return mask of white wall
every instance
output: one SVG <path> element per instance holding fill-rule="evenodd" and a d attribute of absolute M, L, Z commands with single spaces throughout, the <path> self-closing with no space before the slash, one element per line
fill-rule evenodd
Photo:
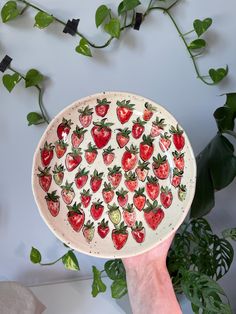
<path fill-rule="evenodd" d="M 206 55 L 199 59 L 199 65 L 203 73 L 207 73 L 208 68 L 229 65 L 230 75 L 221 85 L 213 87 L 207 86 L 197 79 L 190 59 L 170 20 L 160 12 L 156 12 L 149 16 L 139 31 L 128 30 L 119 41 L 114 41 L 110 47 L 101 51 L 93 51 L 94 58 L 90 59 L 77 54 L 74 50 L 80 39 L 63 34 L 61 25 L 56 23 L 44 30 L 33 28 L 34 11 L 29 9 L 24 16 L 8 24 L 0 24 L 0 60 L 6 53 L 13 58 L 12 66 L 22 72 L 34 67 L 38 69 L 46 76 L 44 102 L 51 118 L 76 99 L 101 91 L 108 90 L 130 91 L 155 100 L 167 108 L 185 128 L 196 154 L 203 148 L 216 132 L 216 128 L 212 115 L 215 108 L 224 103 L 224 97 L 218 97 L 223 93 L 236 90 L 236 63 L 235 59 L 236 43 L 234 39 L 235 29 L 235 0 L 228 0 L 227 5 L 220 0 L 196 1 L 184 0 L 172 11 L 184 32 L 190 30 L 192 22 L 195 18 L 213 17 L 214 23 L 205 38 L 210 42 Z M 28 112 L 37 109 L 37 96 L 34 89 L 24 89 L 20 83 L 10 96 L 0 83 L 0 101 L 1 105 L 0 124 L 1 157 L 0 170 L 0 245 L 1 249 L 0 268 L 0 279 L 18 280 L 26 284 L 36 284 L 59 281 L 76 277 L 85 278 L 91 275 L 91 264 L 101 268 L 104 261 L 79 254 L 81 270 L 78 274 L 67 272 L 60 265 L 50 268 L 42 268 L 30 264 L 28 257 L 32 245 L 41 249 L 45 261 L 54 259 L 64 252 L 64 248 L 55 238 L 39 216 L 31 191 L 31 166 L 34 150 L 44 130 L 44 126 L 36 127 L 28 127 L 25 118 Z M 88 35 L 90 39 L 96 42 L 104 42 L 106 35 L 95 28 L 94 14 L 97 7 L 104 2 L 99 0 L 87 1 L 50 1 L 42 0 L 35 3 L 65 20 L 69 18 L 81 18 L 80 31 Z M 217 205 L 210 217 L 216 230 L 235 226 L 235 212 L 233 195 L 235 188 L 235 182 L 230 187 L 217 194 Z M 236 272 L 235 262 L 230 273 L 222 282 L 236 310 L 236 301 L 234 297 L 233 283 Z M 111 7 L 115 7 L 120 1 L 108 1 Z M 141 2 L 146 5 L 148 1 L 144 0 Z"/>

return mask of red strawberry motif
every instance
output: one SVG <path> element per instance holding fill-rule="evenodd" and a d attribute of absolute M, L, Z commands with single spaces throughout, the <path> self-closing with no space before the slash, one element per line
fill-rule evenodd
<path fill-rule="evenodd" d="M 175 188 L 179 186 L 180 185 L 183 174 L 183 173 L 182 169 L 181 171 L 176 168 L 174 168 L 173 171 L 173 176 L 171 180 L 171 183 Z"/>
<path fill-rule="evenodd" d="M 150 176 L 152 177 L 147 177 L 147 181 L 148 181 L 146 184 L 146 191 L 149 198 L 154 201 L 158 197 L 160 189 L 159 182 L 158 184 L 158 179 L 156 177 Z"/>
<path fill-rule="evenodd" d="M 91 196 L 92 196 L 89 189 L 88 190 L 82 189 L 84 190 L 80 193 L 81 197 L 80 195 L 81 202 L 84 208 L 87 208 L 91 200 Z"/>
<path fill-rule="evenodd" d="M 112 240 L 114 245 L 117 250 L 119 250 L 124 246 L 127 241 L 128 237 L 127 226 L 124 225 L 124 222 L 123 222 L 119 225 L 121 226 L 115 226 L 115 229 L 113 229 L 112 234 Z"/>
<path fill-rule="evenodd" d="M 124 182 L 127 188 L 130 192 L 134 192 L 137 187 L 138 187 L 138 183 L 136 174 L 130 171 L 131 172 L 125 173 L 125 182 Z"/>
<path fill-rule="evenodd" d="M 41 153 L 41 160 L 44 167 L 48 166 L 50 163 L 53 157 L 54 152 L 53 154 L 54 145 L 51 144 L 53 143 L 48 144 L 47 141 L 46 141 L 43 148 L 40 149 Z"/>
<path fill-rule="evenodd" d="M 102 201 L 98 200 L 97 201 L 92 203 L 90 210 L 91 215 L 94 220 L 98 220 L 102 215 L 104 210 L 104 206 L 102 205 Z"/>
<path fill-rule="evenodd" d="M 88 164 L 90 164 L 94 163 L 95 160 L 97 156 L 98 152 L 97 153 L 97 148 L 96 146 L 91 144 L 91 141 L 88 145 L 88 147 L 85 151 L 85 158 Z"/>
<path fill-rule="evenodd" d="M 116 129 L 119 131 L 116 136 L 116 139 L 118 144 L 120 148 L 122 148 L 129 142 L 130 138 L 129 136 L 131 132 L 128 128 L 123 128 L 125 129 Z"/>
<path fill-rule="evenodd" d="M 53 172 L 53 178 L 56 184 L 60 186 L 62 184 L 64 177 L 64 172 L 65 170 L 63 165 L 61 163 L 58 167 L 57 164 L 55 164 Z"/>
<path fill-rule="evenodd" d="M 170 139 L 171 135 L 170 137 L 166 131 L 163 136 L 163 134 L 160 135 L 160 137 L 161 137 L 159 141 L 159 145 L 161 149 L 163 152 L 167 151 L 170 147 L 171 143 Z"/>
<path fill-rule="evenodd" d="M 170 207 L 172 203 L 173 197 L 171 190 L 170 190 L 167 185 L 164 189 L 164 187 L 161 187 L 161 189 L 160 200 L 164 208 L 168 208 Z"/>
<path fill-rule="evenodd" d="M 108 215 L 110 220 L 114 225 L 118 225 L 120 223 L 121 219 L 121 214 L 119 208 L 116 204 L 112 204 L 114 205 L 108 205 Z"/>
<path fill-rule="evenodd" d="M 180 129 L 178 124 L 177 123 L 177 127 L 171 126 L 170 130 L 170 134 L 171 132 L 173 136 L 173 142 L 175 146 L 178 151 L 182 150 L 185 144 L 185 139 L 183 135 L 183 130 Z"/>
<path fill-rule="evenodd" d="M 52 216 L 55 217 L 59 214 L 60 208 L 59 196 L 56 195 L 57 190 L 56 192 L 56 190 L 51 193 L 47 193 L 47 195 L 45 197 L 47 204 L 48 209 Z"/>
<path fill-rule="evenodd" d="M 116 192 L 118 204 L 122 207 L 126 206 L 126 205 L 128 201 L 128 191 L 123 189 L 122 187 L 120 190 Z"/>
<path fill-rule="evenodd" d="M 158 152 L 157 158 L 153 157 L 153 171 L 157 178 L 161 179 L 165 179 L 168 178 L 170 171 L 170 166 L 167 160 L 167 158 L 165 154 L 162 158 Z"/>
<path fill-rule="evenodd" d="M 153 123 L 152 121 L 152 126 L 151 131 L 150 133 L 151 137 L 156 137 L 160 135 L 163 131 L 166 125 L 164 122 L 165 122 L 165 119 L 159 119 L 157 116 L 156 119 Z"/>
<path fill-rule="evenodd" d="M 138 167 L 136 168 L 135 172 L 137 176 L 140 181 L 144 182 L 147 176 L 149 171 L 149 167 L 148 167 L 150 163 L 148 162 L 143 162 L 139 161 L 138 163 Z"/>
<path fill-rule="evenodd" d="M 114 196 L 114 190 L 110 183 L 108 185 L 105 181 L 104 186 L 104 187 L 102 191 L 103 198 L 105 202 L 106 204 L 107 202 L 107 204 L 111 202 Z"/>
<path fill-rule="evenodd" d="M 147 102 L 146 102 L 144 106 L 145 106 L 145 108 L 143 114 L 143 119 L 144 121 L 148 121 L 152 118 L 153 114 L 156 110 L 156 108 Z"/>
<path fill-rule="evenodd" d="M 72 148 L 72 152 L 68 153 L 66 156 L 65 163 L 66 167 L 69 172 L 73 171 L 81 162 L 82 160 L 81 154 L 81 150 L 80 148 L 76 149 Z"/>
<path fill-rule="evenodd" d="M 69 184 L 67 180 L 64 186 L 61 186 L 62 190 L 61 193 L 63 201 L 68 205 L 70 205 L 72 202 L 75 196 L 75 193 L 73 188 L 72 187 L 73 183 L 74 182 L 70 183 Z"/>
<path fill-rule="evenodd" d="M 104 218 L 101 222 L 101 223 L 98 224 L 97 231 L 99 235 L 102 239 L 106 237 L 109 232 L 109 230 L 110 230 L 108 225 L 108 221 L 104 221 L 106 220 Z"/>
<path fill-rule="evenodd" d="M 180 201 L 184 201 L 186 197 L 187 190 L 186 185 L 179 185 L 178 190 L 178 197 Z"/>
<path fill-rule="evenodd" d="M 97 115 L 103 117 L 107 114 L 108 111 L 110 106 L 109 106 L 111 102 L 109 100 L 108 102 L 106 98 L 105 98 L 101 100 L 97 99 L 97 105 L 95 106 L 95 110 Z"/>
<path fill-rule="evenodd" d="M 82 231 L 85 238 L 88 243 L 89 243 L 93 240 L 94 236 L 95 229 L 94 224 L 92 221 L 91 223 L 89 219 L 85 225 L 84 223 L 83 231 Z"/>
<path fill-rule="evenodd" d="M 119 185 L 121 181 L 122 177 L 121 167 L 119 167 L 115 165 L 113 168 L 108 168 L 109 172 L 108 173 L 108 180 L 114 188 L 117 188 Z"/>
<path fill-rule="evenodd" d="M 112 124 L 114 123 L 105 122 L 106 118 L 105 118 L 98 122 L 93 122 L 94 125 L 91 131 L 92 136 L 94 141 L 96 145 L 99 149 L 102 148 L 107 145 L 111 137 L 111 130 L 110 126 L 114 125 Z"/>
<path fill-rule="evenodd" d="M 113 149 L 110 145 L 108 148 L 104 149 L 102 154 L 104 163 L 106 165 L 110 165 L 113 161 L 115 156 L 114 151 L 114 147 Z"/>
<path fill-rule="evenodd" d="M 102 182 L 102 177 L 104 173 L 103 172 L 99 173 L 98 172 L 97 170 L 94 170 L 93 174 L 91 176 L 90 182 L 90 186 L 92 190 L 94 193 L 98 191 L 100 189 Z"/>
<path fill-rule="evenodd" d="M 131 233 L 133 237 L 137 243 L 142 243 L 144 241 L 145 237 L 145 228 L 143 226 L 141 221 L 139 222 L 136 221 L 134 227 L 133 225 Z"/>
<path fill-rule="evenodd" d="M 91 123 L 92 119 L 93 109 L 88 106 L 87 106 L 83 109 L 79 109 L 78 112 L 80 113 L 79 118 L 79 120 L 81 124 L 84 128 L 87 128 Z"/>
<path fill-rule="evenodd" d="M 148 161 L 151 157 L 153 153 L 154 149 L 153 143 L 153 139 L 149 136 L 143 135 L 142 139 L 142 143 L 141 141 L 139 149 L 140 153 L 140 156 L 143 161 Z"/>
<path fill-rule="evenodd" d="M 81 171 L 80 167 L 76 175 L 75 176 L 75 183 L 77 188 L 79 189 L 83 188 L 83 187 L 86 183 L 88 179 L 88 173 L 90 172 L 85 170 L 87 169 L 83 168 Z"/>
<path fill-rule="evenodd" d="M 74 231 L 78 232 L 81 230 L 84 223 L 85 217 L 85 215 L 81 207 L 81 204 L 77 204 L 76 201 L 73 206 L 67 206 L 68 210 L 69 210 L 67 214 L 67 219 Z"/>
<path fill-rule="evenodd" d="M 130 100 L 127 101 L 125 100 L 121 101 L 117 101 L 117 106 L 116 110 L 117 116 L 120 122 L 123 124 L 129 121 L 129 120 L 133 113 L 133 108 L 135 105 L 130 103 Z"/>
<path fill-rule="evenodd" d="M 61 140 L 66 140 L 70 131 L 72 123 L 71 119 L 68 120 L 64 118 L 62 119 L 62 123 L 59 124 L 57 128 L 57 135 L 60 141 Z"/>
<path fill-rule="evenodd" d="M 39 167 L 38 166 L 39 174 L 36 175 L 39 177 L 39 183 L 42 189 L 46 192 L 48 192 L 49 189 L 52 181 L 52 174 L 51 176 L 50 171 L 51 167 L 46 167 L 43 169 L 42 169 Z"/>
<path fill-rule="evenodd" d="M 174 152 L 172 152 L 173 158 L 174 156 L 173 160 L 176 168 L 178 168 L 178 169 L 183 171 L 184 169 L 184 163 L 185 165 L 184 157 L 184 153 L 180 153 L 176 151 Z"/>
<path fill-rule="evenodd" d="M 127 147 L 125 147 L 125 151 L 126 150 L 123 154 L 121 162 L 123 170 L 126 171 L 126 172 L 131 170 L 134 169 L 138 161 L 138 157 L 137 156 L 138 152 L 138 148 L 132 144 L 130 147 L 130 149 Z"/>
<path fill-rule="evenodd" d="M 133 205 L 129 204 L 124 208 L 123 209 L 123 217 L 124 221 L 127 225 L 129 227 L 135 226 L 134 225 L 136 221 L 136 211 L 135 213 Z"/>
<path fill-rule="evenodd" d="M 81 143 L 82 143 L 84 139 L 84 134 L 88 131 L 82 127 L 83 128 L 79 128 L 78 124 L 76 127 L 76 130 L 74 130 L 71 136 L 71 141 L 72 145 L 74 148 L 78 148 Z"/>
<path fill-rule="evenodd" d="M 139 117 L 134 121 L 133 120 L 132 132 L 132 136 L 136 139 L 140 138 L 143 133 L 145 129 L 144 124 L 145 126 L 146 122 L 141 120 Z"/>
<path fill-rule="evenodd" d="M 156 230 L 158 226 L 161 222 L 164 217 L 164 212 L 161 207 L 162 206 L 159 206 L 157 201 L 155 200 L 152 205 L 148 200 L 147 202 L 147 206 L 148 207 L 144 208 L 144 217 L 148 225 L 152 230 Z"/>
<path fill-rule="evenodd" d="M 66 152 L 68 144 L 66 143 L 62 140 L 57 140 L 59 141 L 55 142 L 55 151 L 58 158 L 59 158 L 63 157 Z"/>
<path fill-rule="evenodd" d="M 144 188 L 139 188 L 139 189 L 135 191 L 135 193 L 133 197 L 133 203 L 136 208 L 140 211 L 144 208 L 146 200 L 146 196 L 144 194 Z"/>

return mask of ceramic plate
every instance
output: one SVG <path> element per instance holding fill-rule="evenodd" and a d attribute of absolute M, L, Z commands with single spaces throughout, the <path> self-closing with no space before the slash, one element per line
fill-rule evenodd
<path fill-rule="evenodd" d="M 166 238 L 178 228 L 183 221 L 190 207 L 194 195 L 196 171 L 195 159 L 188 139 L 185 132 L 172 115 L 162 107 L 151 100 L 134 94 L 117 92 L 105 92 L 76 101 L 56 116 L 45 131 L 34 154 L 32 181 L 34 195 L 42 217 L 48 226 L 59 239 L 75 250 L 98 257 L 112 258 L 133 256 L 149 250 Z"/>

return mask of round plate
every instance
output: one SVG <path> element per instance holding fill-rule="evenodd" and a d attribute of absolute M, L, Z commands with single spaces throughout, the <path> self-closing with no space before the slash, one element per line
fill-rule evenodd
<path fill-rule="evenodd" d="M 86 254 L 104 258 L 117 258 L 132 256 L 145 252 L 155 246 L 166 238 L 178 228 L 183 221 L 191 205 L 195 190 L 196 172 L 195 160 L 190 143 L 184 131 L 171 114 L 162 107 L 151 100 L 134 94 L 117 92 L 105 92 L 84 98 L 75 102 L 56 116 L 46 129 L 39 143 L 34 156 L 32 175 L 32 183 L 34 196 L 42 217 L 51 230 L 59 239 L 72 248 Z"/>

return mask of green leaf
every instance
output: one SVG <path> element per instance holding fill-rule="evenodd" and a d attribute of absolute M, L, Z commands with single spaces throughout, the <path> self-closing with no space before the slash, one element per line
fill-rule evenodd
<path fill-rule="evenodd" d="M 5 74 L 2 78 L 3 84 L 10 93 L 14 88 L 17 83 L 21 80 L 21 76 L 19 74 L 15 73 L 13 75 Z"/>
<path fill-rule="evenodd" d="M 228 66 L 226 66 L 226 68 L 211 69 L 209 70 L 209 74 L 211 78 L 214 83 L 219 83 L 221 81 L 227 76 L 228 72 Z"/>
<path fill-rule="evenodd" d="M 46 28 L 47 27 L 54 21 L 54 17 L 45 12 L 38 12 L 35 17 L 35 22 L 34 26 L 40 29 Z"/>
<path fill-rule="evenodd" d="M 82 38 L 80 41 L 79 45 L 76 48 L 76 52 L 77 52 L 83 55 L 87 56 L 92 57 L 91 51 L 89 47 L 89 44 L 86 39 Z"/>
<path fill-rule="evenodd" d="M 137 6 L 141 4 L 139 0 L 123 0 L 124 10 L 127 11 L 135 9 Z"/>
<path fill-rule="evenodd" d="M 196 19 L 193 23 L 193 25 L 194 29 L 198 36 L 199 37 L 204 33 L 206 32 L 208 28 L 212 25 L 212 20 L 211 18 L 207 18 L 203 20 Z"/>
<path fill-rule="evenodd" d="M 105 263 L 104 268 L 108 277 L 112 280 L 120 279 L 125 278 L 125 274 L 126 274 L 124 266 L 121 259 L 113 259 L 115 260 L 110 260 Z"/>
<path fill-rule="evenodd" d="M 101 278 L 101 272 L 94 266 L 92 266 L 93 271 L 93 275 L 92 292 L 92 296 L 95 297 L 100 293 L 102 293 L 106 291 L 106 286 L 103 282 Z"/>
<path fill-rule="evenodd" d="M 234 128 L 234 113 L 229 107 L 223 106 L 225 107 L 220 107 L 215 110 L 214 114 L 213 114 L 217 124 L 218 130 L 221 132 L 223 132 L 227 130 L 233 130 Z"/>
<path fill-rule="evenodd" d="M 77 258 L 73 252 L 74 251 L 70 250 L 62 257 L 62 261 L 66 269 L 70 270 L 74 270 L 76 271 L 80 270 L 80 269 Z"/>
<path fill-rule="evenodd" d="M 44 77 L 43 76 L 38 70 L 34 69 L 30 69 L 26 74 L 25 81 L 25 87 L 28 88 L 28 87 L 35 86 L 39 84 L 43 81 Z"/>
<path fill-rule="evenodd" d="M 222 233 L 223 238 L 230 238 L 232 240 L 236 241 L 236 228 L 227 228 L 229 229 L 225 229 Z"/>
<path fill-rule="evenodd" d="M 45 122 L 44 118 L 38 113 L 36 112 L 31 112 L 27 115 L 28 125 L 28 126 L 35 125 L 37 125 Z"/>
<path fill-rule="evenodd" d="M 226 96 L 226 102 L 224 106 L 228 107 L 233 111 L 234 115 L 235 118 L 236 116 L 236 93 L 227 93 Z"/>
<path fill-rule="evenodd" d="M 118 38 L 120 37 L 120 23 L 119 19 L 115 18 L 113 18 L 108 22 L 110 23 L 105 24 L 104 29 L 105 31 L 113 37 Z"/>
<path fill-rule="evenodd" d="M 118 279 L 114 281 L 113 282 L 111 286 L 111 290 L 112 298 L 119 299 L 126 294 L 127 294 L 128 290 L 127 289 L 127 284 L 125 279 Z"/>
<path fill-rule="evenodd" d="M 120 3 L 117 10 L 118 11 L 118 15 L 120 15 L 124 13 L 125 13 L 124 2 L 123 1 L 121 2 Z"/>
<path fill-rule="evenodd" d="M 212 237 L 213 233 L 212 234 L 212 230 L 209 224 L 206 219 L 202 218 L 197 218 L 199 219 L 193 219 L 191 222 L 192 230 L 193 234 L 196 238 L 200 240 L 203 239 L 205 240 Z"/>
<path fill-rule="evenodd" d="M 96 12 L 95 17 L 96 26 L 99 27 L 105 20 L 109 15 L 110 14 L 110 10 L 106 5 L 102 5 L 100 6 L 99 6 Z"/>
<path fill-rule="evenodd" d="M 3 23 L 5 23 L 16 18 L 20 13 L 19 9 L 18 9 L 16 1 L 8 1 L 3 7 L 1 11 L 1 16 Z"/>
<path fill-rule="evenodd" d="M 41 262 L 41 255 L 40 253 L 36 248 L 32 247 L 30 254 L 30 259 L 32 263 L 36 264 Z"/>
<path fill-rule="evenodd" d="M 202 39 L 197 39 L 195 40 L 194 40 L 190 43 L 188 47 L 190 48 L 188 49 L 194 50 L 204 48 L 206 45 L 206 41 Z"/>

